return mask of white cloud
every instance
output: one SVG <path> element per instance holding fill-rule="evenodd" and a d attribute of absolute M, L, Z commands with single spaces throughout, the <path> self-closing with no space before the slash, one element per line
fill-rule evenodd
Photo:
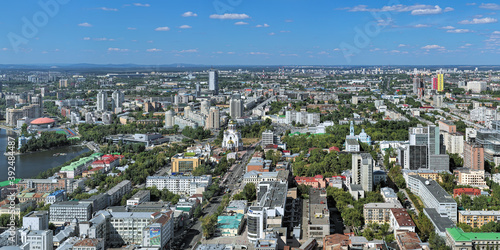
<path fill-rule="evenodd" d="M 7 51 L 9 49 L 7 48 L 2 48 L 2 51 Z"/>
<path fill-rule="evenodd" d="M 91 27 L 93 26 L 89 23 L 86 22 L 78 24 L 78 26 L 83 27 Z"/>
<path fill-rule="evenodd" d="M 448 30 L 445 32 L 452 33 L 467 33 L 474 32 L 468 29 L 451 29 L 453 30 Z"/>
<path fill-rule="evenodd" d="M 325 51 L 321 51 L 321 52 L 316 53 L 319 55 L 329 55 L 329 53 Z"/>
<path fill-rule="evenodd" d="M 153 48 L 152 49 L 148 49 L 145 51 L 150 52 L 161 52 L 162 50 L 161 49 Z"/>
<path fill-rule="evenodd" d="M 168 31 L 171 29 L 168 27 L 159 27 L 154 30 L 156 31 Z"/>
<path fill-rule="evenodd" d="M 284 21 L 290 23 L 294 21 L 290 19 L 288 19 Z"/>
<path fill-rule="evenodd" d="M 261 52 L 251 52 L 247 54 L 254 55 L 269 55 L 269 53 Z"/>
<path fill-rule="evenodd" d="M 246 14 L 241 14 L 231 13 L 227 13 L 222 15 L 214 14 L 210 15 L 210 18 L 213 19 L 223 19 L 221 20 L 230 19 L 247 19 L 251 17 Z"/>
<path fill-rule="evenodd" d="M 280 56 L 291 56 L 298 57 L 298 54 L 280 54 Z"/>
<path fill-rule="evenodd" d="M 359 5 L 352 7 L 343 8 L 340 10 L 346 10 L 352 12 L 411 12 L 412 15 L 419 15 L 440 14 L 446 12 L 453 11 L 454 9 L 450 7 L 445 7 L 444 10 L 438 5 L 429 5 L 417 4 L 409 6 L 400 4 L 396 5 L 388 6 L 384 6 L 381 8 L 370 8 L 366 5 Z"/>
<path fill-rule="evenodd" d="M 129 27 L 126 29 L 131 30 L 136 30 L 138 28 L 133 27 Z"/>
<path fill-rule="evenodd" d="M 468 43 L 467 43 L 460 47 L 460 48 L 464 49 L 470 47 L 468 46 L 472 46 L 472 44 Z"/>
<path fill-rule="evenodd" d="M 97 41 L 114 41 L 114 39 L 102 38 L 95 38 L 92 40 Z"/>
<path fill-rule="evenodd" d="M 334 48 L 336 49 L 333 49 L 333 51 L 340 51 L 342 49 L 338 48 Z"/>
<path fill-rule="evenodd" d="M 255 26 L 258 28 L 264 27 L 267 28 L 265 27 L 269 27 L 271 26 L 267 24 L 259 25 L 261 24 Z"/>
<path fill-rule="evenodd" d="M 270 33 L 268 33 L 268 35 L 273 36 L 276 34 L 273 32 Z"/>
<path fill-rule="evenodd" d="M 189 11 L 184 13 L 183 12 L 182 17 L 197 17 L 198 15 L 196 13 Z"/>
<path fill-rule="evenodd" d="M 88 37 L 84 37 L 83 40 L 90 40 L 92 38 Z"/>
<path fill-rule="evenodd" d="M 481 24 L 496 23 L 498 20 L 495 18 L 486 17 L 484 18 L 475 18 L 471 20 L 465 20 L 458 22 L 461 24 Z"/>
<path fill-rule="evenodd" d="M 389 52 L 394 53 L 400 53 L 400 51 L 398 50 L 392 50 Z"/>
<path fill-rule="evenodd" d="M 235 52 L 227 52 L 227 54 L 235 54 Z"/>
<path fill-rule="evenodd" d="M 236 22 L 235 25 L 248 25 L 248 23 L 247 22 L 239 21 L 240 22 Z"/>
<path fill-rule="evenodd" d="M 128 52 L 130 50 L 128 49 L 113 48 L 108 48 L 108 51 L 124 52 Z"/>
<path fill-rule="evenodd" d="M 495 31 L 491 34 L 500 34 L 500 31 Z"/>
<path fill-rule="evenodd" d="M 483 3 L 478 7 L 480 8 L 494 10 L 500 10 L 500 6 L 499 4 L 491 3 Z"/>
<path fill-rule="evenodd" d="M 398 47 L 405 47 L 409 45 L 403 44 L 399 44 Z"/>
<path fill-rule="evenodd" d="M 446 49 L 442 46 L 436 45 L 427 45 L 421 48 L 424 49 L 429 50 L 432 49 Z"/>
<path fill-rule="evenodd" d="M 186 50 L 182 50 L 177 53 L 197 53 L 198 51 L 198 49 L 188 49 Z"/>
<path fill-rule="evenodd" d="M 292 31 L 286 30 L 281 30 L 280 33 L 289 33 Z"/>
<path fill-rule="evenodd" d="M 472 6 L 476 5 L 476 3 L 466 3 L 467 6 Z"/>
<path fill-rule="evenodd" d="M 109 11 L 118 11 L 118 9 L 114 8 L 101 7 L 97 9 L 100 9 L 98 10 Z"/>
<path fill-rule="evenodd" d="M 424 24 L 416 24 L 418 25 L 414 25 L 411 27 L 418 28 L 423 28 L 430 27 L 430 25 Z"/>
<path fill-rule="evenodd" d="M 192 26 L 186 25 L 182 25 L 178 28 L 183 29 L 188 29 L 192 28 Z"/>
<path fill-rule="evenodd" d="M 451 26 L 445 26 L 441 27 L 441 29 L 455 29 L 455 27 Z"/>
<path fill-rule="evenodd" d="M 150 7 L 150 4 L 135 3 L 133 3 L 134 6 L 141 7 Z"/>

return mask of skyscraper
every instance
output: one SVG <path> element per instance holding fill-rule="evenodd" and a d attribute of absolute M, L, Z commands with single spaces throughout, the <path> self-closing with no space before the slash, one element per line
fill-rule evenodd
<path fill-rule="evenodd" d="M 97 95 L 97 111 L 107 111 L 107 93 L 102 91 L 99 91 Z"/>
<path fill-rule="evenodd" d="M 68 80 L 66 79 L 62 79 L 60 80 L 59 81 L 59 88 L 64 88 L 68 87 Z"/>
<path fill-rule="evenodd" d="M 464 142 L 464 152 L 463 156 L 464 162 L 464 168 L 466 168 L 474 170 L 484 170 L 484 150 L 483 145 L 477 143 L 469 142 L 465 141 L 467 142 Z"/>
<path fill-rule="evenodd" d="M 236 119 L 242 117 L 243 115 L 244 108 L 243 105 L 243 101 L 242 101 L 240 96 L 238 95 L 233 95 L 231 99 L 230 100 L 230 115 L 232 119 Z"/>
<path fill-rule="evenodd" d="M 214 95 L 218 95 L 219 93 L 218 73 L 218 71 L 214 70 L 210 70 L 209 73 L 209 90 L 212 91 L 213 91 Z"/>
<path fill-rule="evenodd" d="M 121 109 L 123 107 L 124 97 L 124 93 L 119 90 L 115 90 L 112 94 L 113 112 L 117 112 L 114 110 L 117 108 Z"/>
<path fill-rule="evenodd" d="M 438 74 L 438 86 L 437 91 L 443 91 L 444 89 L 444 78 L 443 74 Z"/>
<path fill-rule="evenodd" d="M 220 113 L 219 108 L 215 107 L 211 107 L 207 119 L 206 125 L 206 129 L 219 129 L 220 127 Z"/>
<path fill-rule="evenodd" d="M 355 184 L 360 185 L 364 191 L 373 191 L 373 160 L 372 156 L 368 153 L 362 153 L 358 154 L 352 154 L 352 183 Z"/>
<path fill-rule="evenodd" d="M 209 114 L 209 102 L 205 100 L 201 102 L 200 111 L 202 114 L 207 115 Z"/>
<path fill-rule="evenodd" d="M 438 79 L 439 78 L 436 77 L 432 78 L 432 88 L 433 90 L 437 90 L 438 88 Z"/>
<path fill-rule="evenodd" d="M 172 109 L 166 111 L 165 116 L 165 128 L 170 129 L 174 127 L 174 113 Z"/>

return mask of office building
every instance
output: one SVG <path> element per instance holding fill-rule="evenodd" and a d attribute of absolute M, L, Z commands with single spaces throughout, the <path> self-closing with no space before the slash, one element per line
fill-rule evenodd
<path fill-rule="evenodd" d="M 113 205 L 119 202 L 125 194 L 131 192 L 132 188 L 132 184 L 129 180 L 124 180 L 106 192 L 109 196 L 110 201 L 110 205 Z"/>
<path fill-rule="evenodd" d="M 438 88 L 438 79 L 437 77 L 433 77 L 432 80 L 432 90 L 437 90 Z"/>
<path fill-rule="evenodd" d="M 408 178 L 407 186 L 415 195 L 419 196 L 421 200 L 426 208 L 435 208 L 441 216 L 446 216 L 452 220 L 452 221 L 457 222 L 457 204 L 455 200 L 435 181 L 426 179 L 419 176 L 414 175 L 410 175 Z"/>
<path fill-rule="evenodd" d="M 35 230 L 24 229 L 20 230 L 20 238 L 21 242 L 27 246 L 28 246 L 28 249 L 52 250 L 53 248 L 53 234 L 52 230 Z"/>
<path fill-rule="evenodd" d="M 437 212 L 437 210 L 433 208 L 424 208 L 423 211 L 425 215 L 426 215 L 433 225 L 435 229 L 435 233 L 441 237 L 445 238 L 446 236 L 446 228 L 450 228 L 455 227 L 455 223 L 448 218 L 447 216 L 443 216 Z"/>
<path fill-rule="evenodd" d="M 365 220 L 365 225 L 367 225 L 371 223 L 383 224 L 385 223 L 390 224 L 391 220 L 391 209 L 396 208 L 402 208 L 401 204 L 398 202 L 396 203 L 392 202 L 390 203 L 372 203 L 364 204 L 363 207 L 363 216 Z"/>
<path fill-rule="evenodd" d="M 471 210 L 460 210 L 459 213 L 458 222 L 460 223 L 464 223 L 472 227 L 473 228 L 480 228 L 484 225 L 490 222 L 500 223 L 500 211 L 495 211 L 475 210 L 477 211 Z"/>
<path fill-rule="evenodd" d="M 320 242 L 324 237 L 330 234 L 330 211 L 327 204 L 326 191 L 325 189 L 321 189 L 311 188 L 309 194 L 309 202 L 308 207 L 309 209 L 308 214 L 307 237 L 310 239 L 315 239 Z"/>
<path fill-rule="evenodd" d="M 142 233 L 143 237 L 143 242 L 142 247 L 152 247 L 160 249 L 165 249 L 169 246 L 167 245 L 174 237 L 174 223 L 173 212 L 168 212 L 154 218 L 148 226 L 144 228 Z"/>
<path fill-rule="evenodd" d="M 497 112 L 495 109 L 486 107 L 477 107 L 470 111 L 470 119 L 471 121 L 484 122 L 484 123 L 489 122 L 493 120 L 497 120 L 498 117 Z"/>
<path fill-rule="evenodd" d="M 99 91 L 97 94 L 97 102 L 96 100 L 97 111 L 107 111 L 108 106 L 107 99 L 107 93 L 102 91 Z"/>
<path fill-rule="evenodd" d="M 205 157 L 203 155 L 195 153 L 187 152 L 185 153 L 179 153 L 175 155 L 171 158 L 172 166 L 172 173 L 182 173 L 191 172 L 199 166 L 205 161 Z"/>
<path fill-rule="evenodd" d="M 111 205 L 110 200 L 110 195 L 106 193 L 102 193 L 100 194 L 94 195 L 86 199 L 81 200 L 80 203 L 90 204 L 92 208 L 92 212 L 94 213 L 98 211 L 102 210 L 110 206 Z"/>
<path fill-rule="evenodd" d="M 218 107 L 211 107 L 208 113 L 206 124 L 206 129 L 220 129 L 220 111 Z"/>
<path fill-rule="evenodd" d="M 463 250 L 486 249 L 490 249 L 496 246 L 500 245 L 500 233 L 496 232 L 487 232 L 481 233 L 469 232 L 465 232 L 460 228 L 455 227 L 451 228 L 446 228 L 446 244 L 453 250 Z"/>
<path fill-rule="evenodd" d="M 230 108 L 230 114 L 229 114 L 232 119 L 236 119 L 242 117 L 244 114 L 244 110 L 243 101 L 239 95 L 233 95 L 230 100 L 229 102 Z"/>
<path fill-rule="evenodd" d="M 64 190 L 58 190 L 54 192 L 47 196 L 45 200 L 45 204 L 53 204 L 53 203 L 66 200 L 66 191 Z"/>
<path fill-rule="evenodd" d="M 465 169 L 458 169 L 454 171 L 458 176 L 457 184 L 460 185 L 468 185 L 473 187 L 477 187 L 481 189 L 487 189 L 488 187 L 485 180 L 486 173 L 485 170 L 474 170 L 463 168 Z"/>
<path fill-rule="evenodd" d="M 246 172 L 243 177 L 243 184 L 245 185 L 249 183 L 254 183 L 257 187 L 261 182 L 268 181 L 272 181 L 270 182 L 276 181 L 278 182 L 283 181 L 287 181 L 289 173 L 289 171 L 288 170 L 284 170 L 269 172 L 260 172 L 255 170 L 251 170 L 251 171 Z"/>
<path fill-rule="evenodd" d="M 463 157 L 464 161 L 463 165 L 465 169 L 466 168 L 473 170 L 484 170 L 484 149 L 482 145 L 477 143 L 471 142 L 466 142 L 468 141 L 464 142 L 464 148 Z"/>
<path fill-rule="evenodd" d="M 209 73 L 209 89 L 214 95 L 218 95 L 219 93 L 219 88 L 218 75 L 218 71 L 214 70 L 210 70 Z"/>
<path fill-rule="evenodd" d="M 449 170 L 449 157 L 446 153 L 446 149 L 443 142 L 444 138 L 440 133 L 439 127 L 432 125 L 425 127 L 413 127 L 409 129 L 409 144 L 407 147 L 403 147 L 399 150 L 400 158 L 404 158 L 404 168 L 414 170 L 424 169 L 437 170 Z"/>
<path fill-rule="evenodd" d="M 126 205 L 129 206 L 136 206 L 140 204 L 141 203 L 150 201 L 150 191 L 148 190 L 140 190 L 130 198 L 127 201 Z"/>
<path fill-rule="evenodd" d="M 358 154 L 352 154 L 352 184 L 360 185 L 364 191 L 373 191 L 373 166 L 374 164 L 372 156 L 368 153 L 362 153 Z"/>
<path fill-rule="evenodd" d="M 156 186 L 156 188 L 160 190 L 167 189 L 171 192 L 178 194 L 186 194 L 193 195 L 197 193 L 202 193 L 206 188 L 212 184 L 212 178 L 209 174 L 204 176 L 151 176 L 147 177 L 146 182 L 146 187 L 151 187 Z"/>
<path fill-rule="evenodd" d="M 51 205 L 49 214 L 50 222 L 56 225 L 63 225 L 64 223 L 74 221 L 72 220 L 76 218 L 79 222 L 87 221 L 91 218 L 92 208 L 90 204 L 82 203 L 75 201 L 65 201 L 63 202 L 58 202 Z"/>
<path fill-rule="evenodd" d="M 269 130 L 265 130 L 267 131 L 262 132 L 262 145 L 264 146 L 268 145 L 272 145 L 279 144 L 280 142 L 278 135 L 275 135 L 273 131 Z"/>
<path fill-rule="evenodd" d="M 48 211 L 32 211 L 23 217 L 23 228 L 26 228 L 30 230 L 47 230 L 48 228 L 49 220 L 49 216 Z"/>
<path fill-rule="evenodd" d="M 433 98 L 433 106 L 437 108 L 439 108 L 443 107 L 444 96 L 442 95 L 434 95 Z"/>
<path fill-rule="evenodd" d="M 247 214 L 247 226 L 248 238 L 251 242 L 255 242 L 266 237 L 266 232 L 268 228 L 272 227 L 271 224 L 281 228 L 282 220 L 283 215 L 284 217 L 287 189 L 287 182 L 261 182 L 257 188 L 257 205 L 249 207 Z"/>
<path fill-rule="evenodd" d="M 484 81 L 468 81 L 467 84 L 467 91 L 469 91 L 472 93 L 480 93 L 487 90 L 487 83 Z"/>

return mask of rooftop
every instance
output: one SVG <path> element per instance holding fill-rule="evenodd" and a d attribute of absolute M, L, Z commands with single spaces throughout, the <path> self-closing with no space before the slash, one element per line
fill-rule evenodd
<path fill-rule="evenodd" d="M 457 242 L 478 241 L 489 241 L 496 240 L 496 241 L 500 240 L 500 233 L 495 232 L 481 233 L 468 232 L 468 233 L 465 232 L 461 229 L 457 227 L 452 227 L 454 228 L 447 228 L 446 230 L 449 235 Z"/>
<path fill-rule="evenodd" d="M 415 225 L 413 221 L 407 211 L 403 208 L 392 208 L 391 210 L 392 214 L 400 227 L 415 227 Z"/>
<path fill-rule="evenodd" d="M 376 209 L 378 208 L 383 209 L 387 209 L 402 208 L 402 206 L 399 202 L 397 203 L 370 203 L 364 204 L 364 209 Z"/>
<path fill-rule="evenodd" d="M 265 181 L 260 183 L 258 189 L 257 197 L 259 206 L 271 208 L 280 207 L 284 206 L 286 200 L 287 188 L 287 183 L 275 182 L 269 182 Z"/>
<path fill-rule="evenodd" d="M 421 185 L 427 189 L 435 198 L 435 199 L 441 203 L 455 203 L 456 205 L 456 201 L 452 198 L 452 196 L 445 191 L 437 182 L 433 180 L 429 180 L 419 176 L 411 175 L 407 178 L 414 178 L 421 182 Z M 426 183 L 428 180 L 428 184 Z"/>
<path fill-rule="evenodd" d="M 82 246 L 97 246 L 102 239 L 96 239 L 86 238 L 88 239 L 83 239 L 74 244 L 75 247 Z"/>
<path fill-rule="evenodd" d="M 432 208 L 424 208 L 424 212 L 437 229 L 441 232 L 445 232 L 447 228 L 451 228 L 455 226 L 455 223 L 448 218 L 449 217 L 444 217 L 439 214 L 436 209 Z"/>
<path fill-rule="evenodd" d="M 490 210 L 491 211 L 485 210 L 487 211 L 479 210 L 463 210 L 459 211 L 459 213 L 464 216 L 500 216 L 500 211 L 496 211 Z"/>

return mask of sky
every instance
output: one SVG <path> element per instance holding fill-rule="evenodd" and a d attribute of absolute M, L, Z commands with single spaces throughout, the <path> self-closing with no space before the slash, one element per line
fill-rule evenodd
<path fill-rule="evenodd" d="M 29 0 L 19 1 L 2 1 L 2 13 L 0 17 L 0 64 L 71 64 L 75 63 L 118 64 L 129 63 L 151 65 L 174 64 L 179 63 L 213 65 L 498 65 L 500 53 L 500 5 L 494 2 L 450 1 L 406 1 L 390 0 L 386 1 L 294 0 L 173 0 L 166 1 L 82 0 Z"/>

